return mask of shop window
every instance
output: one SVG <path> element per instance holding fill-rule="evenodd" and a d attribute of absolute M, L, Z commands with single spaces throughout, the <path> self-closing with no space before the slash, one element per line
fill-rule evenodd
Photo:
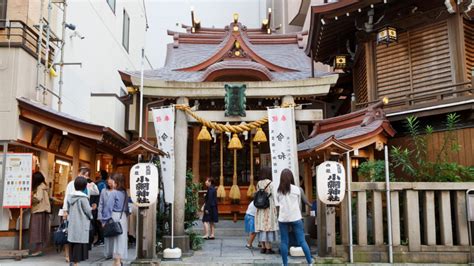
<path fill-rule="evenodd" d="M 66 189 L 67 185 L 72 178 L 72 164 L 70 161 L 62 159 L 63 158 L 56 158 L 54 166 L 55 172 L 54 171 L 53 190 L 53 197 L 54 197 L 60 200 L 64 200 L 64 196 Z"/>

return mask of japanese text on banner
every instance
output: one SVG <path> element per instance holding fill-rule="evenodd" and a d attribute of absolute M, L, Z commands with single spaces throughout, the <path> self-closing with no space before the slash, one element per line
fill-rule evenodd
<path fill-rule="evenodd" d="M 174 200 L 174 173 L 175 167 L 174 144 L 174 133 L 175 113 L 175 109 L 172 105 L 171 107 L 156 109 L 153 110 L 153 118 L 158 146 L 158 147 L 167 154 L 164 156 L 160 156 L 160 165 L 165 193 L 165 201 L 168 203 L 172 203 Z"/>

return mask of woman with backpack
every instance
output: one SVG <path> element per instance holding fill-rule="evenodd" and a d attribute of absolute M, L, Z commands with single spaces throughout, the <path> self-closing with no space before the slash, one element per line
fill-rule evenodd
<path fill-rule="evenodd" d="M 41 172 L 35 172 L 32 177 L 32 204 L 29 235 L 29 239 L 30 245 L 33 249 L 31 255 L 32 256 L 40 256 L 43 254 L 42 249 L 47 246 L 49 238 L 49 215 L 51 211 L 51 208 L 48 191 L 48 187 L 45 182 L 45 178 Z"/>
<path fill-rule="evenodd" d="M 276 241 L 276 232 L 278 229 L 277 210 L 275 204 L 274 195 L 272 194 L 273 188 L 271 173 L 271 167 L 265 167 L 260 170 L 259 180 L 256 187 L 257 193 L 255 194 L 254 203 L 257 208 L 255 219 L 255 229 L 258 234 L 258 241 L 262 243 L 261 252 L 263 254 L 272 254 L 276 253 L 272 249 L 272 242 Z M 261 205 L 258 203 L 266 201 L 263 197 L 264 195 L 268 200 L 268 204 Z"/>
<path fill-rule="evenodd" d="M 300 189 L 292 184 L 293 175 L 290 169 L 285 169 L 281 172 L 280 183 L 277 192 L 276 199 L 280 208 L 278 218 L 280 233 L 280 252 L 282 257 L 283 265 L 287 266 L 288 264 L 289 229 L 291 228 L 295 235 L 298 246 L 302 247 L 304 253 L 308 264 L 312 264 L 312 259 L 309 247 L 305 239 L 302 218 L 300 209 L 301 193 Z"/>

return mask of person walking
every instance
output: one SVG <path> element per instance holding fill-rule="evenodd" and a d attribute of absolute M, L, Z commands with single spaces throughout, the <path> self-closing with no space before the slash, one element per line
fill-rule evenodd
<path fill-rule="evenodd" d="M 205 234 L 202 238 L 211 240 L 215 239 L 215 225 L 218 221 L 218 212 L 217 203 L 218 205 L 217 196 L 217 192 L 215 187 L 215 183 L 214 178 L 210 177 L 206 179 L 205 184 L 207 188 L 207 192 L 205 196 L 205 202 L 203 206 L 202 205 L 202 210 L 204 213 L 202 221 L 203 221 Z"/>
<path fill-rule="evenodd" d="M 288 265 L 289 228 L 291 228 L 295 235 L 297 243 L 303 250 L 308 264 L 312 264 L 312 259 L 309 247 L 305 239 L 304 234 L 302 218 L 300 209 L 301 193 L 300 189 L 294 185 L 291 184 L 293 177 L 291 170 L 285 169 L 281 172 L 280 183 L 277 192 L 276 199 L 280 208 L 278 217 L 278 221 L 280 232 L 280 251 L 283 263 L 284 266 Z"/>
<path fill-rule="evenodd" d="M 115 184 L 115 189 L 110 194 L 103 208 L 102 215 L 102 224 L 104 225 L 111 219 L 115 222 L 120 222 L 123 232 L 119 236 L 109 237 L 109 241 L 112 243 L 113 257 L 114 261 L 113 265 L 116 266 L 121 265 L 123 259 L 127 259 L 128 255 L 128 245 L 127 234 L 128 224 L 127 217 L 129 213 L 128 204 L 128 198 L 125 186 L 125 179 L 123 175 L 119 173 L 114 173 L 111 177 Z"/>
<path fill-rule="evenodd" d="M 35 172 L 32 177 L 32 205 L 29 232 L 29 240 L 31 251 L 31 256 L 39 256 L 43 255 L 43 249 L 47 246 L 49 242 L 50 230 L 49 215 L 51 211 L 51 207 L 49 198 L 48 187 L 45 182 L 45 178 L 41 172 Z"/>
<path fill-rule="evenodd" d="M 88 198 L 84 192 L 87 187 L 87 179 L 81 176 L 80 176 L 75 179 L 74 184 L 75 191 L 71 193 L 67 201 L 68 209 L 68 241 L 70 246 L 69 249 L 69 258 L 72 264 L 76 265 L 80 262 L 88 259 L 89 243 L 89 237 L 90 225 L 92 217 L 92 211 L 93 207 L 90 206 Z"/>
<path fill-rule="evenodd" d="M 246 245 L 246 248 L 251 249 L 253 248 L 253 242 L 256 236 L 255 227 L 255 217 L 257 210 L 255 206 L 253 201 L 251 201 L 248 206 L 244 219 L 245 227 L 245 232 L 249 234 L 249 238 Z"/>
<path fill-rule="evenodd" d="M 106 185 L 106 188 L 102 190 L 100 194 L 100 198 L 98 208 L 98 216 L 97 218 L 99 222 L 101 227 L 102 227 L 102 222 L 104 220 L 104 216 L 108 216 L 104 212 L 104 207 L 112 193 L 115 189 L 116 185 L 114 181 L 111 177 L 108 177 Z M 103 239 L 104 245 L 104 257 L 107 259 L 111 259 L 113 256 L 113 243 L 112 238 L 105 238 Z"/>
<path fill-rule="evenodd" d="M 261 189 L 265 191 L 269 196 L 269 207 L 264 209 L 257 209 L 255 220 L 255 228 L 258 235 L 258 241 L 262 243 L 261 252 L 263 254 L 272 254 L 276 253 L 272 249 L 272 242 L 276 241 L 276 231 L 278 231 L 277 209 L 276 208 L 273 192 L 273 184 L 271 178 L 271 167 L 263 167 L 260 172 L 259 180 L 256 187 L 257 191 Z"/>

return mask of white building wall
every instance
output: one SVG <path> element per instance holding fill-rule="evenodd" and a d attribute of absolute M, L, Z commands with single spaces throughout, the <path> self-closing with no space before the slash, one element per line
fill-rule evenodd
<path fill-rule="evenodd" d="M 90 93 L 104 93 L 121 95 L 121 91 L 127 91 L 121 80 L 118 70 L 140 70 L 141 62 L 141 51 L 145 36 L 145 17 L 144 8 L 141 1 L 116 0 L 115 14 L 106 1 L 86 0 L 68 0 L 67 23 L 75 24 L 77 36 L 72 30 L 66 30 L 65 63 L 81 63 L 83 66 L 64 66 L 64 82 L 62 90 L 63 98 L 62 111 L 91 122 L 110 127 L 125 136 L 124 125 L 125 109 L 122 103 L 117 101 L 116 97 L 100 98 L 99 103 L 92 98 Z M 128 51 L 122 46 L 123 16 L 124 9 L 129 14 L 130 20 L 129 47 Z M 113 109 L 114 113 L 112 120 L 110 114 Z M 58 90 L 58 83 L 54 89 Z M 58 55 L 56 62 L 60 61 Z M 60 78 L 56 78 L 57 83 Z"/>

